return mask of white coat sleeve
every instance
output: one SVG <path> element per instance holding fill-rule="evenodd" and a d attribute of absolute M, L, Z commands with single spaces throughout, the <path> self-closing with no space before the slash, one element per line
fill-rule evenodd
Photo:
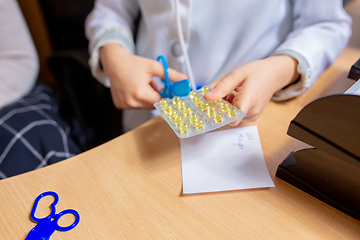
<path fill-rule="evenodd" d="M 39 68 L 39 62 L 36 50 L 29 31 L 17 1 L 11 0 L 0 0 L 0 81 L 0 108 L 17 100 L 29 93 L 35 84 L 38 76 Z"/>
<path fill-rule="evenodd" d="M 272 55 L 287 54 L 298 60 L 298 72 L 302 75 L 299 81 L 275 93 L 272 100 L 285 100 L 296 96 L 307 90 L 315 81 L 325 69 L 331 65 L 346 46 L 351 34 L 351 18 L 343 8 L 341 0 L 293 0 L 293 29 L 288 35 L 285 41 L 274 51 Z"/>
<path fill-rule="evenodd" d="M 128 51 L 134 54 L 135 48 L 133 33 L 135 30 L 135 19 L 138 17 L 139 11 L 138 5 L 136 0 L 96 0 L 95 5 L 91 13 L 87 17 L 85 23 L 85 32 L 89 42 L 89 48 L 90 56 L 89 63 L 92 74 L 99 82 L 108 87 L 110 87 L 110 82 L 107 76 L 105 75 L 100 66 L 99 55 L 99 48 L 109 43 L 118 43 Z"/>

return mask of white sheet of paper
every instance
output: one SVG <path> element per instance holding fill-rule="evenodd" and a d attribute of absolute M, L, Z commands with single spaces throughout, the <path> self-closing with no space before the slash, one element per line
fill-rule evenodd
<path fill-rule="evenodd" d="M 353 94 L 355 95 L 359 95 L 360 97 L 360 88 L 356 90 Z"/>
<path fill-rule="evenodd" d="M 183 194 L 224 191 L 256 188 L 275 187 L 275 186 L 270 176 L 266 165 L 264 159 L 258 132 L 257 125 L 254 126 L 209 132 L 207 133 L 188 138 L 180 139 L 182 168 L 183 190 Z"/>
<path fill-rule="evenodd" d="M 359 95 L 360 97 L 360 80 L 359 80 L 349 88 L 344 94 L 346 94 Z"/>

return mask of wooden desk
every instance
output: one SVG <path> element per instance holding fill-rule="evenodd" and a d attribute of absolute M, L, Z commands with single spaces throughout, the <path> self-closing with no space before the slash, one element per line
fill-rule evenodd
<path fill-rule="evenodd" d="M 312 100 L 325 95 L 343 92 L 355 82 L 345 78 L 351 65 L 360 57 L 360 50 L 347 48 L 333 66 L 325 72 L 311 89 L 303 95 L 295 99 L 280 103 L 270 102 L 260 118 L 254 124 L 258 125 L 260 137 L 267 166 L 276 186 L 272 188 L 181 196 L 182 183 L 180 149 L 179 140 L 161 117 L 153 119 L 136 129 L 94 149 L 57 164 L 35 171 L 0 181 L 0 239 L 23 239 L 35 224 L 28 219 L 36 196 L 44 191 L 53 190 L 59 194 L 60 200 L 57 206 L 57 212 L 69 208 L 77 209 L 81 216 L 80 224 L 74 229 L 67 232 L 55 232 L 51 239 L 214 239 L 360 239 L 360 222 L 350 217 L 275 177 L 277 166 L 290 152 L 303 148 L 304 144 L 286 135 L 289 123 L 299 110 Z M 42 208 L 37 214 L 45 216 L 48 210 Z"/>

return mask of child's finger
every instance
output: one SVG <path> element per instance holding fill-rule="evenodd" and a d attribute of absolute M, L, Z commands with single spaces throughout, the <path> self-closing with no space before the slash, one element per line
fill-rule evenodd
<path fill-rule="evenodd" d="M 162 78 L 162 80 L 165 76 L 165 71 L 163 66 L 160 62 L 152 60 L 148 60 L 150 61 L 148 67 L 149 67 L 149 71 L 153 76 L 157 76 Z M 177 81 L 189 78 L 186 75 L 171 68 L 168 69 L 169 76 L 169 80 L 173 81 Z"/>
<path fill-rule="evenodd" d="M 240 118 L 242 119 L 239 119 L 235 121 L 228 124 L 229 125 L 234 127 L 238 125 L 242 120 L 244 118 Z"/>
<path fill-rule="evenodd" d="M 178 81 L 186 79 L 188 79 L 188 76 L 187 75 L 170 68 L 169 69 L 169 80 L 172 82 Z"/>
<path fill-rule="evenodd" d="M 225 100 L 232 104 L 233 102 L 234 97 L 235 97 L 234 93 L 231 93 L 225 97 Z"/>
<path fill-rule="evenodd" d="M 146 86 L 143 93 L 144 93 L 145 97 L 144 96 L 140 99 L 139 100 L 139 106 L 136 107 L 140 108 L 145 108 L 152 109 L 154 108 L 153 104 L 160 101 L 161 99 L 161 95 L 153 88 L 154 86 L 150 84 L 147 86 Z"/>
<path fill-rule="evenodd" d="M 150 82 L 150 86 L 156 91 L 159 92 L 157 82 L 153 80 Z"/>
<path fill-rule="evenodd" d="M 229 125 L 234 126 L 238 125 L 241 121 L 245 120 L 248 116 L 249 111 L 253 108 L 253 103 L 251 98 L 248 94 L 244 94 L 244 92 L 239 92 L 233 99 L 232 104 L 246 114 L 247 115 L 243 118 L 229 124 Z"/>
<path fill-rule="evenodd" d="M 238 87 L 243 81 L 245 77 L 241 72 L 237 71 L 237 73 L 233 72 L 227 76 L 221 81 L 212 89 L 207 93 L 203 97 L 208 101 L 214 101 L 224 97 L 230 93 Z"/>
<path fill-rule="evenodd" d="M 165 77 L 165 71 L 163 66 L 160 62 L 152 60 L 147 59 L 148 63 L 147 65 L 148 69 L 147 70 L 151 75 L 163 78 Z"/>

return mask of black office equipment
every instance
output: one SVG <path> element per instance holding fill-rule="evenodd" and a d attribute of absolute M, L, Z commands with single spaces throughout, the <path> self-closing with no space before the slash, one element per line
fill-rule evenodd
<path fill-rule="evenodd" d="M 292 153 L 279 165 L 276 176 L 319 199 L 345 213 L 357 219 L 360 219 L 360 96 L 344 94 L 324 97 L 314 101 L 303 108 L 291 122 L 288 131 L 289 135 L 314 147 L 313 148 L 305 149 Z M 360 78 L 359 71 L 360 59 L 352 68 L 348 77 Z"/>
<path fill-rule="evenodd" d="M 351 68 L 348 75 L 348 78 L 355 80 L 356 80 L 360 79 L 360 58 Z"/>

